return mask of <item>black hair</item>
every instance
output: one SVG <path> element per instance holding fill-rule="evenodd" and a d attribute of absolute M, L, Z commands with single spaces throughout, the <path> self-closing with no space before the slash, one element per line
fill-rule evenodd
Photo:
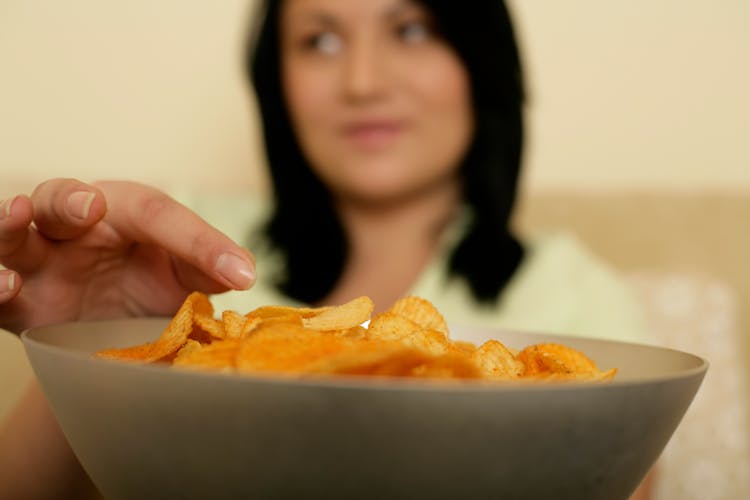
<path fill-rule="evenodd" d="M 494 301 L 514 273 L 523 257 L 524 249 L 510 230 L 510 221 L 516 198 L 523 144 L 523 84 L 519 53 L 509 13 L 502 0 L 472 0 L 469 4 L 452 0 L 423 0 L 422 4 L 432 13 L 439 34 L 454 48 L 467 69 L 470 79 L 475 121 L 475 133 L 471 146 L 460 167 L 465 203 L 470 207 L 473 215 L 465 234 L 450 256 L 448 274 L 467 280 L 475 299 L 484 302 Z M 274 197 L 274 209 L 264 231 L 271 246 L 282 252 L 286 264 L 283 276 L 278 277 L 278 286 L 286 295 L 306 303 L 316 303 L 330 293 L 340 276 L 347 257 L 348 242 L 328 189 L 316 176 L 302 152 L 294 134 L 283 94 L 280 64 L 280 0 L 267 0 L 258 29 L 248 48 L 248 69 L 257 94 Z"/>

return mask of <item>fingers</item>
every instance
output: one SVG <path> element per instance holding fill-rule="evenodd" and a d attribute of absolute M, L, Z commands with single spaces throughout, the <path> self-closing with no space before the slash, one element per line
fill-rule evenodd
<path fill-rule="evenodd" d="M 223 280 L 221 288 L 217 288 L 217 281 L 191 264 L 180 259 L 174 259 L 173 263 L 173 267 L 175 274 L 180 282 L 186 289 L 193 290 L 200 290 L 209 293 L 217 293 L 226 291 L 227 285 L 223 285 Z M 253 255 L 249 251 L 244 250 L 244 254 L 251 264 L 251 268 L 255 269 L 255 260 Z"/>
<path fill-rule="evenodd" d="M 55 240 L 74 240 L 102 222 L 110 229 L 96 232 L 101 237 L 112 230 L 119 236 L 114 239 L 107 237 L 101 243 L 113 251 L 118 244 L 125 253 L 131 244 L 140 243 L 157 247 L 172 256 L 173 268 L 176 277 L 186 288 L 219 291 L 226 288 L 247 289 L 255 283 L 255 264 L 251 253 L 237 245 L 190 210 L 157 190 L 137 183 L 119 182 L 107 182 L 90 185 L 71 179 L 55 179 L 39 185 L 31 197 L 19 196 L 0 205 L 0 264 L 22 273 L 32 271 L 39 267 L 53 247 Z"/>
<path fill-rule="evenodd" d="M 48 247 L 45 241 L 35 230 L 30 227 L 33 217 L 32 201 L 27 196 L 18 196 L 0 203 L 0 264 L 21 272 L 31 271 L 44 259 Z"/>
<path fill-rule="evenodd" d="M 30 198 L 25 196 L 18 196 L 0 205 L 0 263 L 19 272 L 29 272 L 38 268 L 44 260 L 50 248 L 49 240 L 65 240 L 75 238 L 88 230 L 101 219 L 106 211 L 106 204 L 102 193 L 96 188 L 73 179 L 55 179 L 43 183 L 36 188 Z M 36 228 L 29 227 L 33 221 Z"/>
<path fill-rule="evenodd" d="M 46 237 L 55 240 L 65 240 L 74 238 L 84 233 L 103 217 L 106 211 L 106 201 L 100 190 L 95 187 L 73 179 L 55 179 L 40 184 L 34 191 L 31 197 L 34 207 L 34 221 L 40 233 Z"/>
<path fill-rule="evenodd" d="M 18 196 L 11 199 L 5 200 L 0 203 L 0 257 L 8 255 L 14 252 L 23 245 L 27 237 L 29 226 L 32 220 L 33 211 L 31 201 L 26 196 Z"/>
<path fill-rule="evenodd" d="M 139 184 L 120 182 L 108 182 L 96 184 L 106 194 L 108 210 L 104 220 L 126 239 L 159 246 L 185 264 L 175 264 L 176 273 L 181 280 L 191 282 L 199 279 L 195 272 L 207 276 L 227 287 L 235 289 L 248 289 L 255 283 L 255 264 L 252 255 L 190 210 L 159 191 Z"/>

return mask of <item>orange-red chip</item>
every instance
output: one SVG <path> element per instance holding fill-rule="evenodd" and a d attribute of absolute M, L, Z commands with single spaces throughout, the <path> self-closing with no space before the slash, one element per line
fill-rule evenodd
<path fill-rule="evenodd" d="M 374 306 L 369 297 L 360 297 L 342 305 L 311 308 L 280 306 L 264 306 L 243 314 L 230 310 L 223 311 L 220 319 L 216 319 L 208 296 L 194 292 L 188 297 L 156 341 L 137 346 L 99 351 L 98 357 L 143 362 L 171 362 L 173 366 L 248 373 L 270 373 L 290 376 L 333 375 L 425 378 L 434 379 L 463 379 L 603 382 L 612 380 L 617 370 L 600 371 L 583 353 L 559 344 L 539 344 L 527 347 L 519 352 L 491 339 L 478 347 L 468 342 L 451 340 L 445 319 L 430 302 L 419 297 L 404 297 L 389 309 L 371 318 Z"/>
<path fill-rule="evenodd" d="M 195 292 L 189 295 L 161 335 L 156 341 L 136 346 L 123 348 L 107 349 L 99 352 L 98 356 L 103 358 L 147 362 L 157 361 L 176 353 L 187 341 L 189 336 L 193 330 L 195 314 L 212 315 L 213 307 L 207 297 L 200 293 Z"/>
<path fill-rule="evenodd" d="M 389 310 L 391 312 L 405 317 L 425 329 L 435 330 L 446 335 L 448 334 L 448 328 L 447 323 L 442 315 L 432 303 L 420 297 L 412 296 L 408 296 L 397 300 Z"/>

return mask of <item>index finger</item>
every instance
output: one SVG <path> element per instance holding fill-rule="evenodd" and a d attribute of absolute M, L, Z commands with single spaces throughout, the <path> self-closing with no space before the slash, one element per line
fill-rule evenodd
<path fill-rule="evenodd" d="M 144 185 L 128 182 L 102 182 L 96 184 L 106 195 L 108 210 L 103 220 L 126 239 L 157 246 L 228 287 L 235 289 L 248 289 L 254 284 L 256 276 L 254 259 L 251 254 L 209 224 L 194 212 L 160 191 Z"/>

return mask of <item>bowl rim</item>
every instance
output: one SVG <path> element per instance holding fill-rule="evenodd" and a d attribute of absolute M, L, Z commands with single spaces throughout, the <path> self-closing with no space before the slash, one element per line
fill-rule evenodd
<path fill-rule="evenodd" d="M 507 334 L 544 337 L 564 343 L 570 339 L 659 350 L 690 358 L 695 366 L 664 375 L 658 376 L 629 378 L 624 380 L 616 378 L 606 383 L 579 381 L 554 381 L 514 380 L 510 381 L 442 379 L 420 379 L 409 377 L 381 377 L 346 375 L 314 375 L 306 376 L 275 374 L 229 372 L 174 366 L 163 363 L 145 363 L 97 358 L 85 350 L 55 345 L 35 338 L 35 333 L 53 328 L 65 328 L 80 324 L 107 324 L 124 322 L 167 321 L 170 317 L 138 317 L 114 319 L 73 321 L 33 327 L 25 330 L 19 335 L 33 370 L 37 372 L 29 352 L 30 347 L 57 356 L 101 366 L 105 369 L 136 370 L 163 376 L 220 381 L 227 383 L 249 384 L 254 383 L 315 388 L 418 391 L 477 392 L 507 392 L 528 391 L 537 392 L 560 391 L 605 390 L 609 387 L 633 387 L 688 379 L 705 376 L 711 363 L 705 358 L 695 354 L 664 346 L 591 337 L 557 334 L 527 330 L 485 327 L 470 325 L 453 325 L 451 331 L 457 331 L 462 329 L 493 330 Z"/>

